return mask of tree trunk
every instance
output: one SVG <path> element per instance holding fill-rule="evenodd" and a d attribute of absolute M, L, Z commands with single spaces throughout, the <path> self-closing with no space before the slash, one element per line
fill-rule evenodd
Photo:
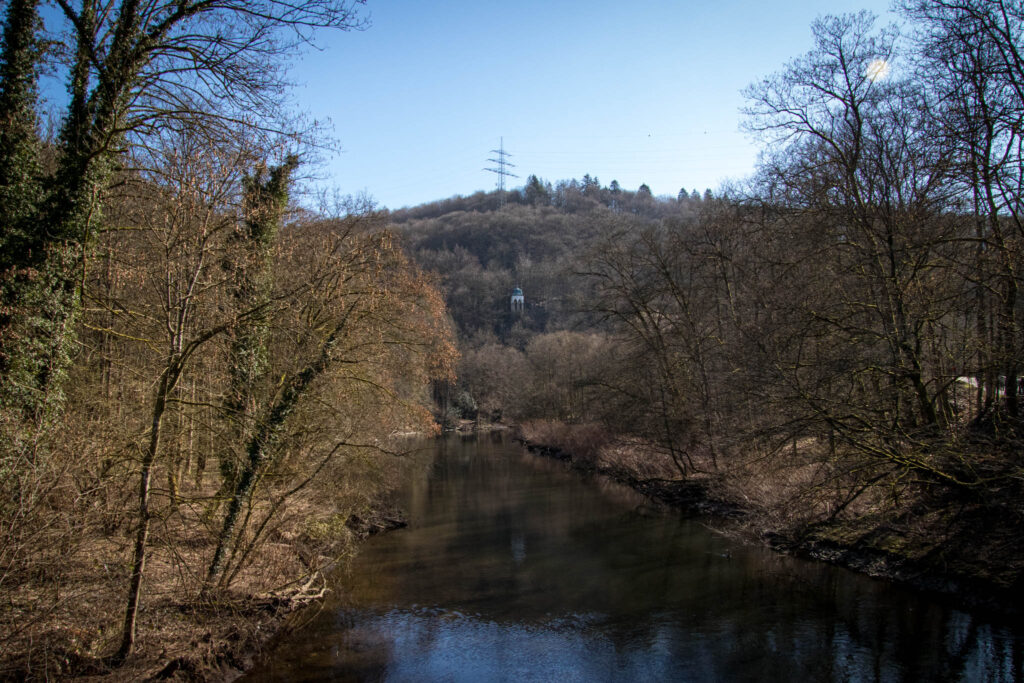
<path fill-rule="evenodd" d="M 134 547 L 132 569 L 127 606 L 123 625 L 121 645 L 113 660 L 117 663 L 123 662 L 132 652 L 136 636 L 136 625 L 143 578 L 145 573 L 150 519 L 151 481 L 153 467 L 159 450 L 162 421 L 165 410 L 168 393 L 173 384 L 172 369 L 173 362 L 169 362 L 161 378 L 154 401 L 149 445 L 142 462 L 139 492 L 139 506 L 138 510 L 139 526 Z"/>

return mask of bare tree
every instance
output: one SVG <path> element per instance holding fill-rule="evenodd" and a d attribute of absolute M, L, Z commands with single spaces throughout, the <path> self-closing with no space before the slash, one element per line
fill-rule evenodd
<path fill-rule="evenodd" d="M 960 3 L 941 0 L 915 0 L 902 3 L 903 11 L 915 21 L 919 79 L 929 85 L 930 108 L 937 130 L 950 149 L 954 172 L 948 177 L 961 203 L 974 218 L 977 249 L 966 252 L 964 269 L 975 283 L 978 305 L 975 312 L 980 339 L 979 356 L 975 361 L 984 410 L 991 407 L 1001 387 L 1006 414 L 1015 417 L 1019 414 L 1018 380 L 1021 370 L 1022 335 L 1018 299 L 1021 265 L 1020 241 L 1024 235 L 1024 141 L 1021 124 L 1024 118 L 1024 5 L 1000 0 L 968 0 Z M 987 324 L 987 311 L 994 307 L 995 325 Z"/>
<path fill-rule="evenodd" d="M 136 530 L 127 607 L 121 645 L 114 661 L 123 661 L 130 653 L 135 642 L 137 616 L 147 564 L 154 474 L 165 453 L 167 418 L 177 396 L 176 389 L 197 354 L 249 318 L 262 315 L 271 302 L 263 300 L 235 309 L 221 306 L 225 313 L 213 314 L 223 294 L 221 262 L 242 257 L 241 253 L 230 254 L 241 173 L 250 160 L 249 149 L 230 140 L 220 140 L 215 154 L 197 138 L 171 134 L 164 135 L 164 158 L 158 173 L 127 184 L 139 191 L 134 205 L 119 217 L 137 226 L 123 242 L 122 249 L 136 251 L 135 269 L 151 269 L 142 280 L 149 285 L 145 298 L 131 302 L 96 298 L 96 302 L 114 314 L 111 326 L 101 332 L 131 340 L 144 340 L 155 356 L 137 364 L 139 371 L 149 365 L 156 376 L 150 403 L 148 438 L 141 449 Z M 173 480 L 174 463 L 167 463 L 168 479 Z"/>
<path fill-rule="evenodd" d="M 722 370 L 722 316 L 726 314 L 714 243 L 694 222 L 686 221 L 611 231 L 589 261 L 587 274 L 595 280 L 596 309 L 614 325 L 622 349 L 618 355 L 632 368 L 611 384 L 632 404 L 641 407 L 637 424 L 645 424 L 644 433 L 666 448 L 684 477 L 697 468 L 715 467 L 719 394 L 725 387 L 718 377 Z M 699 462 L 693 456 L 698 449 L 708 456 Z"/>
<path fill-rule="evenodd" d="M 951 305 L 961 290 L 947 277 L 964 226 L 943 214 L 950 201 L 948 152 L 929 126 L 920 93 L 909 82 L 883 77 L 884 67 L 896 58 L 893 31 L 872 32 L 872 17 L 863 14 L 823 19 L 814 24 L 817 49 L 790 64 L 782 73 L 748 88 L 750 128 L 765 134 L 779 151 L 762 169 L 765 193 L 779 195 L 794 218 L 775 225 L 796 227 L 788 241 L 800 255 L 800 233 L 818 248 L 815 267 L 829 276 L 814 280 L 824 288 L 801 306 L 805 327 L 798 355 L 788 354 L 793 396 L 812 409 L 856 449 L 938 478 L 965 483 L 978 480 L 968 467 L 941 462 L 925 455 L 950 417 L 946 394 L 954 379 L 951 364 L 933 354 L 929 341 L 953 320 Z M 829 394 L 846 399 L 834 402 Z"/>

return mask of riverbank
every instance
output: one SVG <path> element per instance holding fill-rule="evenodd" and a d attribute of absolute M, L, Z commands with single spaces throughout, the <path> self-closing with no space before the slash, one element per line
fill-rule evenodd
<path fill-rule="evenodd" d="M 820 523 L 782 533 L 767 530 L 759 537 L 774 549 L 800 557 L 827 562 L 875 577 L 890 580 L 942 598 L 961 608 L 1017 618 L 1024 616 L 1024 548 L 1021 543 L 1020 530 L 995 517 L 982 506 L 959 506 L 955 509 L 918 507 L 899 514 Z"/>
<path fill-rule="evenodd" d="M 147 571 L 147 599 L 140 614 L 140 635 L 131 657 L 114 667 L 104 656 L 112 650 L 119 635 L 116 618 L 124 606 L 120 582 L 111 580 L 110 573 L 117 570 L 111 558 L 119 553 L 109 538 L 98 537 L 85 541 L 93 550 L 74 555 L 61 569 L 60 597 L 50 599 L 55 607 L 44 613 L 20 607 L 44 600 L 29 579 L 12 596 L 12 609 L 24 611 L 20 630 L 6 638 L 0 662 L 0 680 L 196 681 L 231 681 L 246 672 L 271 640 L 304 623 L 304 613 L 313 609 L 332 588 L 325 577 L 333 562 L 318 561 L 316 571 L 270 592 L 260 590 L 261 580 L 244 575 L 213 599 L 183 600 L 173 588 L 189 559 L 183 555 L 201 555 L 210 551 L 209 543 L 187 543 L 174 531 L 187 525 L 167 523 L 158 542 L 175 545 L 179 562 L 157 561 L 150 564 Z M 371 503 L 348 515 L 341 528 L 331 530 L 337 540 L 332 548 L 336 558 L 351 556 L 362 541 L 376 534 L 407 525 L 403 512 L 392 507 L 389 491 L 381 490 Z M 302 552 L 303 540 L 298 526 L 281 528 L 269 552 L 279 556 L 273 568 L 264 561 L 260 569 L 265 573 L 295 564 L 286 555 Z"/>
<path fill-rule="evenodd" d="M 779 552 L 833 564 L 875 577 L 890 580 L 939 597 L 959 607 L 1016 618 L 1024 616 L 1024 545 L 1021 531 L 1009 514 L 1003 519 L 980 501 L 948 500 L 920 496 L 878 511 L 816 520 L 809 515 L 789 516 L 764 503 L 765 491 L 751 491 L 729 474 L 713 475 L 701 471 L 684 479 L 665 454 L 640 441 L 604 434 L 596 427 L 583 425 L 569 426 L 548 423 L 523 425 L 516 436 L 533 453 L 567 462 L 576 469 L 606 477 L 641 492 L 659 504 L 688 514 L 713 517 L 720 531 L 752 542 L 763 543 Z"/>
<path fill-rule="evenodd" d="M 465 434 L 470 433 L 479 433 L 502 432 L 512 430 L 513 426 L 505 423 L 480 420 L 462 419 L 457 419 L 450 426 L 441 430 L 445 433 L 453 432 Z"/>

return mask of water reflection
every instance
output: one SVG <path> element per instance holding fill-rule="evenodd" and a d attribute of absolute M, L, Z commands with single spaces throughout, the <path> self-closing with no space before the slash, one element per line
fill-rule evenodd
<path fill-rule="evenodd" d="M 1020 630 L 979 620 L 878 581 L 816 563 L 803 562 L 735 544 L 704 529 L 699 522 L 651 512 L 642 497 L 616 484 L 588 482 L 559 463 L 534 457 L 502 439 L 442 439 L 429 475 L 411 483 L 404 496 L 412 525 L 371 541 L 341 579 L 342 591 L 320 620 L 281 645 L 249 680 L 427 681 L 556 680 L 576 681 L 717 680 L 911 681 L 926 680 L 1011 681 L 1024 679 Z"/>

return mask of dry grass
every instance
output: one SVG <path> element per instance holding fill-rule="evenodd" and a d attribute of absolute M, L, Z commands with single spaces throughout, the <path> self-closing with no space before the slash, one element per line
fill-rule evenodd
<path fill-rule="evenodd" d="M 675 480 L 680 478 L 679 470 L 668 453 L 653 446 L 649 442 L 633 437 L 618 437 L 601 447 L 596 465 L 601 469 L 624 472 L 628 478 L 640 480 L 654 479 L 659 480 Z"/>
<path fill-rule="evenodd" d="M 611 434 L 600 425 L 592 423 L 582 424 L 570 424 L 546 420 L 534 420 L 523 423 L 520 427 L 520 433 L 526 441 L 559 450 L 571 456 L 574 462 L 585 464 L 595 464 L 599 458 L 601 450 L 609 444 L 611 439 Z"/>
<path fill-rule="evenodd" d="M 520 424 L 520 435 L 529 443 L 555 449 L 568 455 L 576 465 L 607 472 L 623 479 L 646 480 L 674 480 L 680 478 L 680 471 L 668 453 L 646 441 L 635 437 L 615 435 L 597 423 L 572 424 L 543 420 L 534 420 Z"/>
<path fill-rule="evenodd" d="M 829 453 L 827 444 L 815 438 L 805 438 L 798 441 L 794 450 L 788 444 L 784 450 L 768 453 L 746 452 L 729 457 L 728 464 L 713 480 L 712 491 L 716 497 L 738 503 L 748 511 L 760 529 L 783 533 L 822 521 L 862 516 L 873 513 L 892 502 L 896 484 L 885 476 L 868 487 L 863 483 L 875 476 L 875 469 L 861 459 Z"/>

